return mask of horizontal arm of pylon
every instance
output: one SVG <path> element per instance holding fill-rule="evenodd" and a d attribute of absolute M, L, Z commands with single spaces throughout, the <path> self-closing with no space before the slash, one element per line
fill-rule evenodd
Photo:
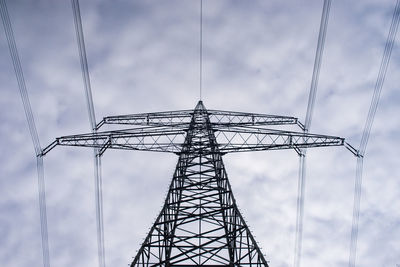
<path fill-rule="evenodd" d="M 73 135 L 60 137 L 44 149 L 42 155 L 46 154 L 56 146 L 69 146 L 99 148 L 99 154 L 103 154 L 106 149 L 140 150 L 161 152 L 180 153 L 183 145 L 186 134 L 186 129 L 170 127 L 144 127 L 140 128 Z M 217 140 L 219 151 L 223 153 L 266 150 L 295 149 L 298 153 L 300 149 L 305 148 L 331 146 L 341 146 L 345 144 L 344 139 L 339 137 L 298 132 L 285 131 L 250 127 L 230 127 L 214 125 L 215 135 Z"/>
<path fill-rule="evenodd" d="M 145 128 L 140 128 L 123 130 L 102 132 L 65 136 L 56 138 L 56 140 L 44 149 L 42 155 L 46 154 L 56 146 L 67 146 L 84 147 L 99 148 L 99 154 L 103 154 L 106 149 L 140 150 L 148 151 L 167 152 L 175 153 L 181 151 L 186 133 L 183 129 L 143 127 Z"/>
<path fill-rule="evenodd" d="M 298 123 L 298 119 L 294 117 L 286 116 L 273 115 L 253 113 L 237 112 L 228 111 L 212 110 L 208 110 L 207 112 L 210 118 L 210 122 L 214 125 L 237 126 L 252 126 L 275 125 L 279 125 L 296 124 Z"/>
<path fill-rule="evenodd" d="M 182 110 L 178 111 L 158 112 L 112 116 L 104 117 L 100 123 L 95 127 L 99 129 L 106 124 L 132 125 L 145 126 L 186 126 L 190 123 L 194 110 Z M 294 117 L 252 113 L 238 112 L 214 110 L 207 110 L 207 114 L 209 115 L 210 121 L 213 125 L 236 126 L 242 126 L 251 125 L 255 126 L 272 125 L 279 125 L 296 124 L 300 126 L 298 119 Z"/>
<path fill-rule="evenodd" d="M 170 126 L 186 124 L 190 123 L 193 114 L 193 110 L 180 110 L 178 111 L 157 112 L 149 113 L 132 114 L 126 115 L 108 116 L 103 118 L 101 122 L 97 124 L 96 128 L 98 129 L 102 127 L 103 125 L 108 124 L 131 125 L 146 126 Z"/>
<path fill-rule="evenodd" d="M 219 151 L 224 153 L 235 152 L 255 151 L 262 150 L 270 150 L 293 149 L 299 153 L 301 148 L 306 148 L 332 146 L 343 146 L 345 143 L 345 139 L 340 137 L 306 133 L 302 132 L 297 132 L 276 130 L 248 127 L 233 127 L 216 129 L 215 135 L 219 146 Z"/>

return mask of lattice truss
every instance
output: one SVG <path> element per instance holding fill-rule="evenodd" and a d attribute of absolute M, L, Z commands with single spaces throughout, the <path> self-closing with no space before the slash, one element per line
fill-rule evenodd
<path fill-rule="evenodd" d="M 293 149 L 301 154 L 303 148 L 345 145 L 344 139 L 339 137 L 273 129 L 266 128 L 269 126 L 296 125 L 304 129 L 298 119 L 293 117 L 211 110 L 207 110 L 200 100 L 194 110 L 188 110 L 105 117 L 97 126 L 97 132 L 93 133 L 59 137 L 51 144 L 43 150 L 43 156 L 57 145 L 66 146 L 92 147 L 98 149 L 100 156 L 108 149 L 118 149 L 169 152 L 180 155 L 163 208 L 130 266 L 269 266 L 237 207 L 222 159 L 223 155 L 230 152 L 287 149 Z M 127 129 L 108 131 L 98 131 L 106 124 L 126 125 Z"/>
<path fill-rule="evenodd" d="M 344 138 L 332 136 L 280 130 L 264 128 L 268 126 L 287 125 L 294 124 L 303 127 L 297 118 L 292 117 L 260 114 L 213 110 L 206 110 L 200 100 L 195 110 L 187 110 L 167 112 L 148 113 L 129 115 L 105 117 L 97 126 L 97 130 L 107 124 L 114 124 L 134 126 L 142 126 L 127 129 L 107 131 L 59 137 L 51 144 L 44 149 L 42 153 L 46 154 L 57 145 L 66 146 L 75 146 L 99 148 L 101 155 L 107 149 L 142 150 L 147 151 L 170 152 L 178 154 L 182 152 L 187 134 L 191 126 L 196 110 L 201 110 L 208 119 L 208 125 L 212 130 L 217 140 L 216 144 L 221 153 L 261 150 L 294 149 L 299 152 L 301 148 L 328 146 L 340 146 L 345 144 Z"/>

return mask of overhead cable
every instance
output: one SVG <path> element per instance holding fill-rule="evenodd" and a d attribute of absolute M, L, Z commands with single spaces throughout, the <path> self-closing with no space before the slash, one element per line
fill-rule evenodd
<path fill-rule="evenodd" d="M 88 65 L 83 32 L 82 23 L 79 5 L 79 0 L 71 0 L 78 46 L 82 76 L 84 84 L 87 107 L 91 129 L 94 134 L 96 131 L 96 121 L 91 86 Z M 98 149 L 94 149 L 94 167 L 95 165 L 94 174 L 96 215 L 97 240 L 98 246 L 98 259 L 100 267 L 105 267 L 105 256 L 104 235 L 103 212 L 102 184 L 101 167 L 101 156 Z"/>
<path fill-rule="evenodd" d="M 44 172 L 43 161 L 39 139 L 35 123 L 34 118 L 27 91 L 25 81 L 17 48 L 9 15 L 7 8 L 6 1 L 4 0 L 0 0 L 0 12 L 4 28 L 15 73 L 27 121 L 29 130 L 31 136 L 36 157 L 38 180 L 38 192 L 40 216 L 43 262 L 44 267 L 49 267 L 50 265 L 49 253 L 48 234 L 47 221 L 46 202 L 45 189 Z"/>
<path fill-rule="evenodd" d="M 316 96 L 320 70 L 326 35 L 329 17 L 330 8 L 331 4 L 331 0 L 324 0 L 323 9 L 320 24 L 319 34 L 315 58 L 313 72 L 310 89 L 304 128 L 304 132 L 307 133 L 311 125 L 311 123 Z M 306 149 L 302 149 L 300 154 L 299 165 L 298 190 L 297 206 L 295 239 L 294 256 L 294 267 L 299 267 L 301 258 L 302 244 L 304 209 L 304 201 L 306 177 Z"/>
<path fill-rule="evenodd" d="M 356 173 L 354 192 L 353 215 L 350 243 L 349 262 L 348 267 L 355 267 L 357 249 L 358 229 L 360 210 L 362 183 L 363 160 L 366 150 L 371 130 L 379 101 L 381 92 L 390 60 L 392 50 L 396 36 L 399 23 L 400 13 L 400 0 L 397 0 L 394 11 L 389 31 L 385 46 L 383 55 L 377 79 L 375 85 L 372 99 L 361 139 L 359 150 L 359 157 L 357 158 Z"/>
<path fill-rule="evenodd" d="M 313 112 L 314 106 L 316 96 L 320 70 L 324 47 L 329 17 L 331 2 L 331 0 L 324 0 L 323 9 L 320 25 L 318 41 L 315 58 L 312 78 L 308 102 L 305 122 L 304 126 L 306 131 L 310 129 Z"/>
<path fill-rule="evenodd" d="M 296 224 L 295 240 L 294 257 L 294 266 L 296 267 L 300 266 L 301 255 L 302 245 L 303 221 L 304 215 L 304 205 L 305 183 L 305 179 L 306 175 L 305 170 L 306 158 L 304 152 L 299 156 L 298 189 L 297 205 Z"/>
<path fill-rule="evenodd" d="M 364 155 L 367 145 L 369 137 L 375 114 L 377 109 L 380 96 L 382 88 L 385 78 L 391 55 L 391 54 L 395 39 L 399 22 L 399 0 L 397 0 L 395 8 L 393 15 L 392 20 L 384 50 L 384 52 L 377 79 L 375 85 L 374 91 L 371 103 L 366 121 L 365 126 L 360 144 L 359 150 L 361 155 Z"/>
<path fill-rule="evenodd" d="M 199 33 L 200 37 L 199 43 L 200 41 L 199 48 L 199 82 L 200 96 L 200 100 L 202 100 L 202 59 L 203 61 L 202 57 L 203 51 L 202 53 L 203 47 L 203 25 L 203 0 L 200 0 L 200 29 Z"/>
<path fill-rule="evenodd" d="M 71 0 L 72 7 L 73 11 L 74 19 L 76 33 L 79 52 L 82 75 L 83 81 L 84 82 L 88 113 L 92 130 L 96 128 L 96 122 L 93 103 L 92 95 L 91 86 L 88 67 L 87 57 L 86 52 L 84 39 L 82 25 L 80 10 L 79 5 L 79 0 Z"/>

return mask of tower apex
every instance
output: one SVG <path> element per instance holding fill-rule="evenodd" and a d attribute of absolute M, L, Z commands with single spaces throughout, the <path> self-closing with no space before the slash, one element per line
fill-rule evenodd
<path fill-rule="evenodd" d="M 202 100 L 199 100 L 195 108 L 195 110 L 205 110 L 206 109 L 204 105 Z"/>

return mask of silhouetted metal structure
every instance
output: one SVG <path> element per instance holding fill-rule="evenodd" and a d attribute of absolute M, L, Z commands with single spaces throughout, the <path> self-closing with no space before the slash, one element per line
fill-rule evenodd
<path fill-rule="evenodd" d="M 344 139 L 339 137 L 271 129 L 267 126 L 296 125 L 303 129 L 303 125 L 294 117 L 281 116 L 213 110 L 207 110 L 200 100 L 194 110 L 188 110 L 105 117 L 97 126 L 98 131 L 104 124 L 117 124 L 130 126 L 129 129 L 116 130 L 60 137 L 42 151 L 44 155 L 57 145 L 92 147 L 97 148 L 101 156 L 108 149 L 142 150 L 147 151 L 169 152 L 180 155 L 164 205 L 133 261 L 130 266 L 269 266 L 237 207 L 222 159 L 223 154 L 234 152 L 287 149 L 293 149 L 300 154 L 303 148 L 345 145 Z"/>

